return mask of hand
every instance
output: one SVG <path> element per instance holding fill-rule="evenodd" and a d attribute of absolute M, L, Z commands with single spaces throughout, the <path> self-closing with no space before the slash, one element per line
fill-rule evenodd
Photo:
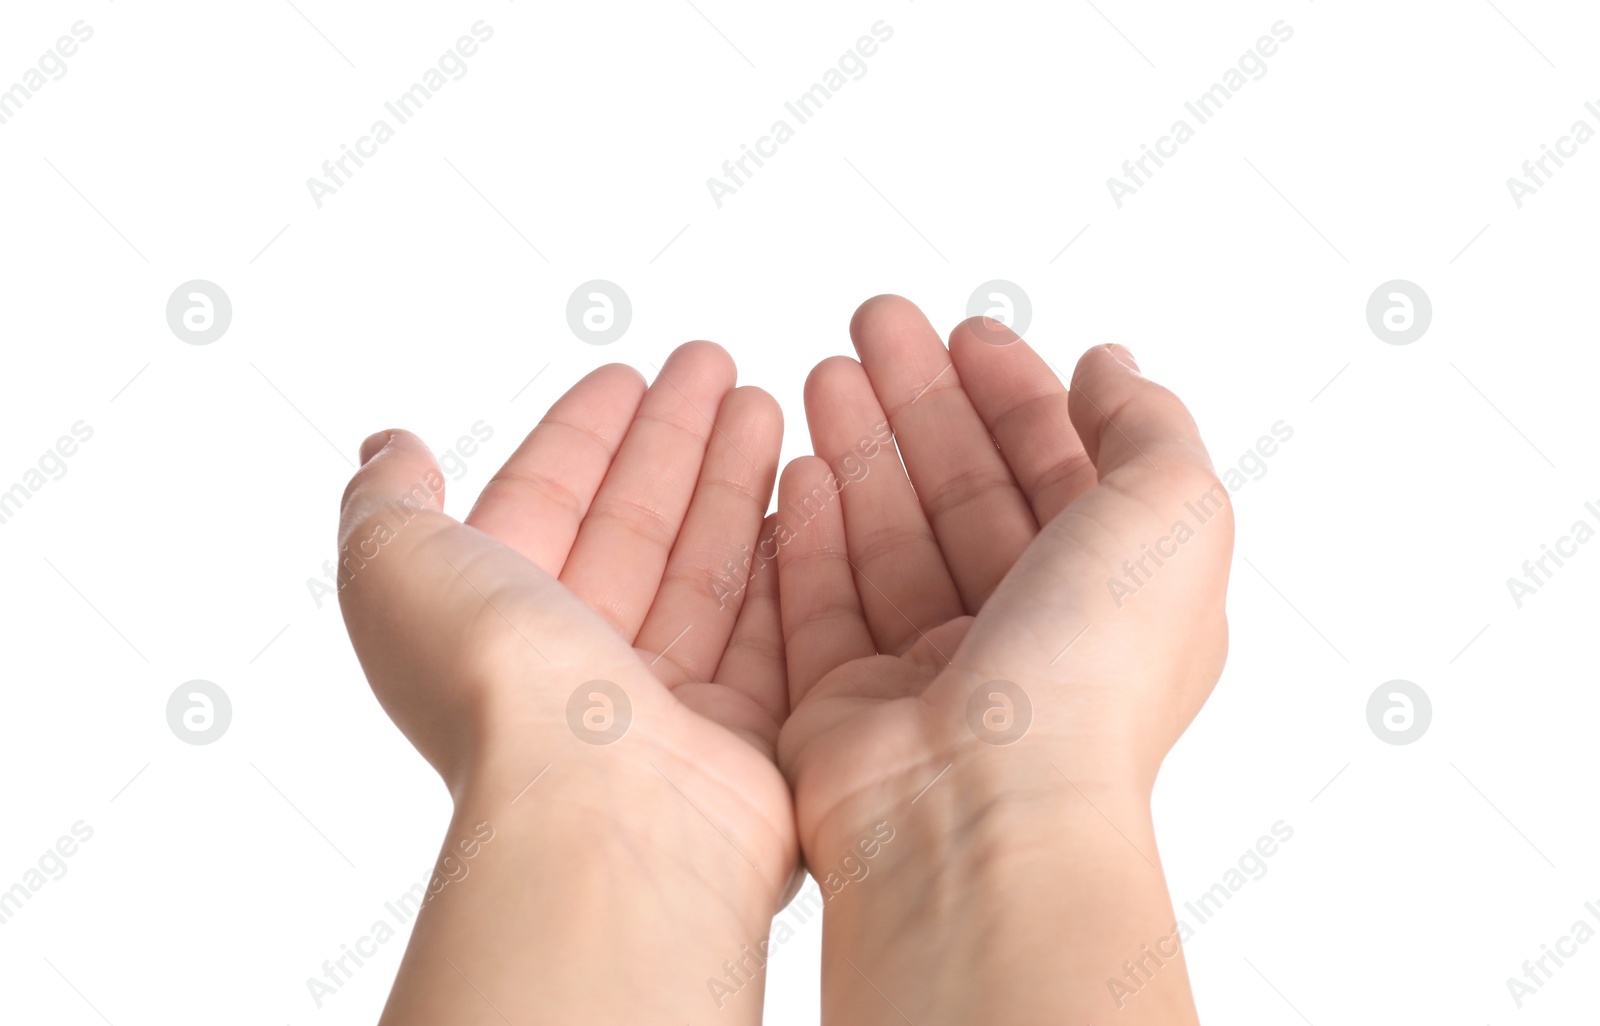
<path fill-rule="evenodd" d="M 793 711 L 781 735 L 781 761 L 793 784 L 802 846 L 812 866 L 831 864 L 877 820 L 899 825 L 915 839 L 898 847 L 878 886 L 864 882 L 855 903 L 883 901 L 905 884 L 902 928 L 931 930 L 928 907 L 976 905 L 977 879 L 997 859 L 1037 858 L 1018 877 L 1089 847 L 1083 829 L 1110 840 L 1107 856 L 1155 872 L 1153 838 L 1147 836 L 1148 795 L 1163 756 L 1200 708 L 1221 671 L 1226 649 L 1224 596 L 1232 542 L 1231 508 L 1186 410 L 1172 394 L 1144 379 L 1121 347 L 1093 348 L 1079 362 L 1070 395 L 1041 358 L 1000 324 L 973 319 L 955 329 L 948 352 L 916 307 L 897 297 L 878 297 L 859 308 L 850 329 L 862 363 L 836 357 L 817 366 L 806 386 L 807 417 L 817 454 L 791 463 L 780 484 L 780 590 Z M 893 935 L 870 925 L 865 940 L 840 930 L 841 945 L 891 978 L 939 978 L 927 961 L 894 949 Z M 1094 975 L 1116 946 L 1095 941 L 1078 970 Z M 886 419 L 901 457 L 865 442 Z M 969 917 L 938 926 L 953 933 L 974 925 Z M 1112 873 L 1091 884 L 1116 891 Z"/>
<path fill-rule="evenodd" d="M 722 587 L 724 564 L 757 547 L 777 465 L 782 415 L 771 397 L 756 388 L 734 389 L 733 361 L 716 345 L 692 342 L 673 353 L 648 391 L 636 372 L 616 365 L 594 371 L 559 400 L 485 489 L 464 525 L 442 513 L 443 479 L 423 442 L 403 431 L 369 437 L 343 503 L 340 540 L 342 609 L 356 651 L 381 705 L 444 778 L 456 800 L 550 859 L 570 890 L 598 864 L 609 874 L 603 891 L 614 897 L 645 887 L 660 922 L 613 924 L 628 939 L 596 939 L 595 963 L 623 970 L 618 953 L 642 944 L 663 972 L 678 964 L 675 987 L 699 1016 L 709 1007 L 705 979 L 723 975 L 719 963 L 760 940 L 793 877 L 798 857 L 789 792 L 771 760 L 787 707 L 773 574 L 756 575 L 747 588 Z M 470 968 L 473 923 L 462 916 L 449 945 L 419 933 L 411 953 L 436 947 L 479 987 L 505 959 L 484 948 L 482 964 Z M 500 927 L 527 943 L 581 949 L 577 926 L 551 938 L 550 923 L 517 921 Z M 395 992 L 455 1020 L 462 1010 L 437 997 L 416 971 Z M 505 866 L 511 891 L 550 909 L 526 864 Z M 479 910 L 478 935 L 491 934 L 517 902 L 503 894 Z M 584 743 L 584 730 L 626 727 L 614 744 Z M 678 1014 L 665 986 L 647 999 L 664 1014 Z M 612 900 L 572 908 L 576 916 L 601 916 Z M 489 887 L 463 883 L 462 900 L 488 898 Z M 623 698 L 604 698 L 596 680 L 613 684 Z M 628 978 L 650 980 L 655 965 Z M 582 973 L 567 982 L 581 996 Z M 461 982 L 443 968 L 450 991 Z"/>

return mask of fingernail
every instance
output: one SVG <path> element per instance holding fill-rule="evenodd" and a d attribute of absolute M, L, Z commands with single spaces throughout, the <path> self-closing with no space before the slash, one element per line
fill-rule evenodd
<path fill-rule="evenodd" d="M 384 430 L 371 435 L 363 441 L 359 451 L 360 464 L 364 466 L 368 461 L 386 446 L 393 436 L 393 431 Z"/>
<path fill-rule="evenodd" d="M 1140 368 L 1133 355 L 1127 348 L 1119 344 L 1109 344 L 1106 348 L 1117 361 L 1134 372 L 1140 373 Z"/>

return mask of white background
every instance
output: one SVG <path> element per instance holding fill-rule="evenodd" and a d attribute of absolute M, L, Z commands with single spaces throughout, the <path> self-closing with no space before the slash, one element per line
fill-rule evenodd
<path fill-rule="evenodd" d="M 18 481 L 76 420 L 95 435 L 0 531 L 6 674 L 0 733 L 0 889 L 10 887 L 79 819 L 94 835 L 0 932 L 0 1020 L 22 1023 L 366 1023 L 376 1019 L 402 950 L 396 939 L 318 1010 L 304 983 L 429 871 L 449 812 L 443 788 L 370 697 L 331 601 L 318 608 L 305 585 L 330 557 L 337 500 L 362 437 L 379 427 L 409 426 L 443 451 L 480 419 L 495 433 L 450 492 L 457 515 L 557 394 L 602 361 L 652 368 L 680 341 L 715 338 L 786 408 L 786 458 L 806 450 L 800 384 L 814 362 L 850 349 L 845 327 L 856 303 L 879 291 L 907 294 L 948 331 L 981 281 L 1011 279 L 1032 297 L 1030 340 L 1065 372 L 1088 345 L 1119 340 L 1190 403 L 1221 468 L 1282 419 L 1295 435 L 1239 492 L 1230 662 L 1214 697 L 1168 761 L 1156 798 L 1162 853 L 1177 903 L 1197 898 L 1280 819 L 1295 835 L 1188 945 L 1201 1016 L 1225 1023 L 1575 1023 L 1600 1000 L 1600 943 L 1591 942 L 1518 1011 L 1504 983 L 1600 901 L 1595 617 L 1600 545 L 1589 544 L 1519 609 L 1505 583 L 1600 500 L 1594 453 L 1596 141 L 1518 208 L 1504 183 L 1600 99 L 1600 13 L 1550 0 L 1140 5 L 1129 2 L 741 5 L 722 0 L 603 4 L 116 3 L 7 4 L 0 33 L 0 89 L 17 79 L 80 18 L 94 36 L 0 131 L 0 307 L 4 333 L 0 490 Z M 894 38 L 720 210 L 704 184 L 881 18 Z M 319 210 L 305 185 L 480 18 L 495 34 L 444 89 Z M 1281 18 L 1294 38 L 1120 210 L 1105 184 Z M 814 920 L 770 964 L 769 1022 L 814 1024 L 820 927 Z M 635 316 L 622 341 L 602 349 L 576 340 L 563 313 L 574 286 L 595 277 L 623 285 Z M 208 347 L 175 339 L 163 311 L 177 285 L 199 277 L 222 285 L 235 307 L 229 331 Z M 1413 745 L 1387 745 L 1367 726 L 1368 695 L 1395 677 L 1417 682 L 1432 699 L 1432 727 Z M 1434 320 L 1416 344 L 1386 345 L 1366 324 L 1367 296 L 1396 277 L 1426 289 Z M 220 742 L 193 747 L 167 728 L 167 696 L 199 677 L 230 695 L 234 721 Z"/>

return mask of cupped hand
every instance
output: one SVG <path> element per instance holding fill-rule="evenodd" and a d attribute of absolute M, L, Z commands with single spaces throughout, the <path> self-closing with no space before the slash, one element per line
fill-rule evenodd
<path fill-rule="evenodd" d="M 1087 796 L 1107 788 L 1147 797 L 1162 758 L 1205 701 L 1220 672 L 1226 652 L 1225 591 L 1232 546 L 1232 510 L 1186 409 L 1174 395 L 1142 377 L 1126 350 L 1109 345 L 1092 349 L 1078 362 L 1070 393 L 1043 359 L 1001 324 L 977 318 L 957 326 L 947 346 L 908 300 L 883 295 L 860 307 L 850 329 L 861 363 L 842 357 L 820 363 L 807 382 L 805 406 L 816 456 L 791 462 L 780 483 L 777 555 L 792 712 L 781 734 L 780 760 L 793 783 L 801 840 L 813 863 L 836 857 L 863 824 L 909 804 L 929 785 L 956 791 L 976 810 L 1008 798 L 1060 794 L 1069 783 Z"/>
<path fill-rule="evenodd" d="M 561 398 L 488 484 L 464 524 L 442 513 L 443 477 L 422 440 L 403 431 L 380 432 L 363 445 L 361 466 L 344 495 L 340 529 L 341 603 L 351 640 L 379 701 L 456 795 L 494 793 L 509 805 L 614 822 L 618 833 L 672 866 L 715 877 L 723 870 L 755 876 L 775 902 L 792 878 L 797 857 L 790 795 L 772 757 L 788 702 L 773 574 L 756 575 L 747 586 L 729 587 L 727 568 L 758 546 L 778 460 L 782 414 L 770 396 L 756 388 L 734 388 L 735 367 L 723 349 L 703 341 L 676 349 L 648 390 L 637 371 L 612 365 L 592 372 Z"/>

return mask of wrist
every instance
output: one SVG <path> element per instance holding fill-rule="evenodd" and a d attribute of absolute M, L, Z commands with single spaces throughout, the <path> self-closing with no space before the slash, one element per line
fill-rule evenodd
<path fill-rule="evenodd" d="M 930 707 L 920 728 L 906 732 L 900 744 L 883 744 L 875 755 L 876 772 L 870 780 L 839 780 L 832 765 L 799 763 L 790 769 L 795 779 L 798 818 L 806 828 L 801 840 L 810 863 L 838 856 L 879 821 L 913 817 L 933 835 L 975 837 L 993 831 L 1004 831 L 1007 818 L 1019 815 L 1041 823 L 1071 808 L 1061 800 L 1069 795 L 1086 808 L 1098 806 L 1137 819 L 1148 818 L 1156 764 L 1127 745 L 1093 737 L 1060 736 L 1039 723 L 1014 744 L 988 744 L 963 720 L 952 724 L 949 717 Z M 815 794 L 828 795 L 828 805 L 818 804 Z"/>
<path fill-rule="evenodd" d="M 858 878 L 847 878 L 831 896 L 824 934 L 825 1021 L 899 1020 L 889 1003 L 921 1026 L 978 1021 L 1036 1022 L 1105 1021 L 1125 1005 L 1135 1013 L 1116 1020 L 1183 1022 L 1190 999 L 1180 951 L 1170 958 L 1136 1008 L 1108 980 L 1122 977 L 1121 963 L 1173 933 L 1173 918 L 1155 844 L 1148 794 L 1141 788 L 1071 780 L 1048 764 L 999 774 L 981 758 L 955 762 L 921 794 L 918 789 L 879 810 L 871 824 L 859 818 L 853 832 L 864 836 L 885 823 L 894 835 L 869 861 L 856 848 Z M 840 851 L 847 850 L 853 831 L 835 826 L 817 834 L 806 850 L 810 866 L 842 877 Z"/>
<path fill-rule="evenodd" d="M 481 781 L 456 796 L 456 809 L 384 1019 L 385 1026 L 442 1021 L 498 1023 L 502 1014 L 521 1024 L 644 1021 L 704 1021 L 718 1007 L 730 1008 L 730 1025 L 758 1022 L 766 974 L 746 956 L 765 940 L 779 895 L 691 809 L 676 810 L 658 794 L 649 813 L 620 830 L 616 818 L 596 814 L 606 802 L 620 799 L 614 782 L 595 783 L 570 764 L 552 767 L 524 790 Z M 746 967 L 732 987 L 723 963 L 743 960 Z M 714 845 L 684 842 L 709 832 Z"/>
<path fill-rule="evenodd" d="M 842 803 L 804 839 L 807 863 L 813 874 L 844 863 L 849 856 L 871 861 L 874 878 L 884 881 L 876 896 L 888 903 L 904 896 L 908 908 L 918 908 L 926 895 L 957 894 L 1033 872 L 1033 868 L 1069 860 L 1134 861 L 1149 871 L 1157 867 L 1149 792 L 1142 784 L 1074 777 L 1050 760 L 1026 760 L 997 766 L 979 753 L 923 768 L 922 775 L 885 783 L 870 793 L 858 793 Z"/>
<path fill-rule="evenodd" d="M 553 750 L 554 758 L 512 757 L 482 761 L 453 793 L 455 825 L 489 821 L 525 861 L 535 862 L 555 873 L 604 872 L 617 887 L 638 886 L 697 895 L 707 915 L 724 907 L 739 911 L 739 924 L 765 924 L 778 909 L 797 857 L 791 835 L 769 824 L 758 801 L 744 801 L 761 792 L 763 782 L 781 788 L 782 782 L 773 769 L 773 781 L 744 781 L 749 791 L 708 795 L 706 780 L 692 777 L 694 768 L 673 750 L 639 741 L 632 750 L 620 751 L 621 745 L 572 753 Z"/>

